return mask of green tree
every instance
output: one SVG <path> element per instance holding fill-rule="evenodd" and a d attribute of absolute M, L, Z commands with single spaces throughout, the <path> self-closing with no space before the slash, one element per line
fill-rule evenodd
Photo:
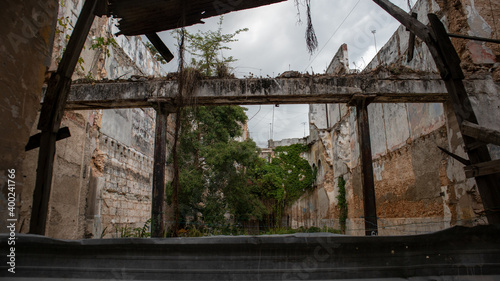
<path fill-rule="evenodd" d="M 191 217 L 195 221 L 201 220 L 206 224 L 216 228 L 227 223 L 224 217 L 226 213 L 233 215 L 236 221 L 244 221 L 251 217 L 261 217 L 265 209 L 254 191 L 253 171 L 260 162 L 257 145 L 250 139 L 241 142 L 234 139 L 242 135 L 242 126 L 247 120 L 243 107 L 236 106 L 202 107 L 188 107 L 183 109 L 178 152 L 179 162 L 179 206 L 181 221 L 184 222 Z M 172 186 L 167 186 L 167 198 L 171 198 Z M 171 203 L 168 199 L 167 203 Z"/>
<path fill-rule="evenodd" d="M 207 76 L 222 75 L 227 74 L 227 70 L 230 63 L 237 61 L 236 59 L 231 56 L 227 57 L 223 56 L 222 51 L 232 49 L 226 45 L 229 43 L 238 41 L 235 37 L 242 32 L 247 32 L 249 28 L 239 29 L 232 33 L 223 35 L 222 30 L 223 17 L 221 16 L 219 20 L 217 30 L 199 31 L 195 33 L 190 33 L 186 31 L 185 36 L 187 47 L 186 49 L 193 57 L 191 62 L 192 66 L 202 71 Z M 179 32 L 173 35 L 179 38 Z"/>

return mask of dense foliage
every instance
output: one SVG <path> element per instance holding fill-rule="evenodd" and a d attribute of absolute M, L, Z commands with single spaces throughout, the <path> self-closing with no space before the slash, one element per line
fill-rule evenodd
<path fill-rule="evenodd" d="M 288 146 L 281 146 L 274 149 L 275 154 L 270 163 L 266 163 L 257 169 L 255 175 L 258 183 L 257 187 L 260 197 L 270 203 L 275 214 L 276 225 L 280 226 L 281 216 L 286 206 L 289 206 L 301 196 L 306 191 L 312 189 L 316 174 L 316 170 L 311 167 L 308 161 L 301 157 L 301 154 L 309 150 L 308 146 L 301 144 L 296 144 Z"/>
<path fill-rule="evenodd" d="M 306 160 L 299 156 L 309 148 L 303 144 L 276 148 L 274 159 L 269 163 L 258 157 L 259 149 L 251 139 L 238 141 L 237 138 L 242 136 L 242 125 L 248 120 L 243 108 L 238 106 L 196 107 L 194 102 L 192 107 L 184 107 L 180 113 L 180 134 L 177 146 L 177 163 L 179 174 L 179 184 L 177 201 L 172 203 L 174 191 L 173 185 L 167 185 L 167 203 L 179 206 L 179 224 L 184 229 L 190 229 L 201 234 L 208 230 L 218 234 L 221 229 L 237 229 L 251 219 L 258 220 L 271 216 L 278 222 L 285 207 L 300 197 L 304 192 L 312 187 L 315 177 L 315 172 Z M 198 32 L 194 34 L 184 31 L 175 35 L 186 40 L 186 50 L 194 56 L 190 68 L 202 72 L 206 76 L 219 76 L 226 77 L 228 64 L 236 60 L 231 57 L 224 57 L 220 51 L 231 49 L 224 44 L 236 41 L 235 36 L 248 29 L 240 29 L 231 34 L 222 34 L 222 16 L 216 31 Z M 189 80 L 192 85 L 197 81 Z"/>
<path fill-rule="evenodd" d="M 243 107 L 233 106 L 221 106 L 219 107 L 199 107 L 185 108 L 183 113 L 182 128 L 179 144 L 179 164 L 180 174 L 179 205 L 182 222 L 202 220 L 208 226 L 218 227 L 226 223 L 225 214 L 232 214 L 236 222 L 253 217 L 260 218 L 265 210 L 257 195 L 253 191 L 252 172 L 260 162 L 258 155 L 258 148 L 252 140 L 248 139 L 240 142 L 234 139 L 242 134 L 242 125 L 247 119 Z M 167 198 L 171 198 L 172 190 L 170 186 L 167 190 Z"/>
<path fill-rule="evenodd" d="M 307 161 L 299 155 L 308 150 L 307 146 L 299 144 L 275 148 L 275 156 L 270 163 L 258 157 L 258 146 L 250 139 L 240 141 L 234 140 L 242 134 L 241 126 L 247 119 L 243 108 L 235 106 L 224 106 L 222 107 L 192 107 L 184 108 L 179 146 L 179 162 L 180 176 L 179 205 L 182 227 L 186 227 L 186 223 L 202 224 L 212 229 L 227 228 L 229 224 L 240 225 L 251 219 L 261 220 L 271 214 L 275 219 L 271 226 L 279 226 L 279 220 L 284 209 L 296 200 L 306 191 L 312 188 L 315 178 L 316 171 L 312 169 Z M 167 186 L 167 203 L 171 204 L 172 186 Z"/>

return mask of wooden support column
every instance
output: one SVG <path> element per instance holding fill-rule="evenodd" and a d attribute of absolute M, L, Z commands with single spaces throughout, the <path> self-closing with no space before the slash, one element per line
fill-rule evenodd
<path fill-rule="evenodd" d="M 34 191 L 29 233 L 36 234 L 45 235 L 46 222 L 48 212 L 53 170 L 53 164 L 55 155 L 57 134 L 60 126 L 71 84 L 71 77 L 94 19 L 94 11 L 96 6 L 97 0 L 86 0 L 80 14 L 72 34 L 57 70 L 51 77 L 48 85 L 42 108 L 38 125 L 38 129 L 41 130 L 40 145 L 35 187 Z"/>
<path fill-rule="evenodd" d="M 151 222 L 151 237 L 156 238 L 160 238 L 164 237 L 165 230 L 164 219 L 165 193 L 165 173 L 167 149 L 167 119 L 170 112 L 172 112 L 168 107 L 163 104 L 161 104 L 155 107 L 156 113 L 155 138 L 154 149 L 154 163 L 153 172 L 152 195 Z"/>
<path fill-rule="evenodd" d="M 426 43 L 444 82 L 450 97 L 457 121 L 460 127 L 465 120 L 474 124 L 478 124 L 472 105 L 465 89 L 463 82 L 464 76 L 460 64 L 460 59 L 454 47 L 444 26 L 437 16 L 433 14 L 428 14 L 431 29 L 412 17 L 407 13 L 387 0 L 372 0 L 385 10 L 422 40 Z M 500 177 L 497 173 L 488 175 L 478 176 L 475 178 L 485 211 L 486 216 L 490 224 L 496 224 L 500 223 L 500 188 L 498 188 Z M 480 163 L 491 162 L 491 157 L 486 145 L 476 145 L 476 139 L 463 135 L 464 145 L 469 148 L 467 152 L 470 161 L 473 165 Z M 474 149 L 470 149 L 473 145 Z"/>
<path fill-rule="evenodd" d="M 375 191 L 374 184 L 374 177 L 372 159 L 371 142 L 370 137 L 368 113 L 367 107 L 370 102 L 366 98 L 356 100 L 356 108 L 359 143 L 361 167 L 361 171 L 362 175 L 361 179 L 363 191 L 364 219 L 365 219 L 365 236 L 377 236 L 378 232 Z"/>

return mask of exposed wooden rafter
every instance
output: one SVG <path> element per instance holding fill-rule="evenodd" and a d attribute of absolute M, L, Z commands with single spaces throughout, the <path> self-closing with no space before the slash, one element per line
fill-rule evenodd
<path fill-rule="evenodd" d="M 492 144 L 500 146 L 500 132 L 495 130 L 480 126 L 476 124 L 466 121 L 464 121 L 461 126 L 461 130 L 462 134 L 475 139 L 480 142 Z"/>

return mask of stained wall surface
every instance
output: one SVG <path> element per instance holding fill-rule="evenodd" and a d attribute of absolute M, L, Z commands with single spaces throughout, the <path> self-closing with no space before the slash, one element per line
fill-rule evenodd
<path fill-rule="evenodd" d="M 69 126 L 71 137 L 57 142 L 54 172 L 46 234 L 50 237 L 68 239 L 116 237 L 126 228 L 142 227 L 150 217 L 155 115 L 153 108 L 145 109 L 114 109 L 83 111 L 66 111 L 61 126 Z M 159 76 L 163 74 L 161 67 L 139 37 L 114 36 L 116 20 L 104 17 L 100 18 L 96 17 L 86 42 L 73 76 L 73 80 L 130 79 L 138 76 L 147 77 Z M 59 60 L 79 14 L 84 1 L 65 1 L 59 7 L 57 21 L 54 25 L 55 34 L 52 59 L 47 60 L 48 72 L 55 71 Z M 38 149 L 27 152 L 21 164 L 22 190 L 20 190 L 20 222 L 17 227 L 19 232 L 28 232 L 31 212 L 32 195 L 35 183 Z M 29 125 L 28 135 L 37 134 L 36 126 Z M 32 92 L 41 93 L 41 84 Z M 37 118 L 37 112 L 33 111 L 33 119 Z M 112 37 L 116 43 L 108 43 Z M 36 104 L 40 102 L 39 95 Z"/>
<path fill-rule="evenodd" d="M 474 180 L 465 178 L 462 164 L 440 151 L 438 145 L 467 159 L 454 114 L 449 104 L 403 104 L 371 104 L 368 108 L 379 231 L 380 235 L 415 234 L 438 230 L 455 225 L 472 225 L 485 223 L 486 219 L 480 215 L 483 206 Z M 358 140 L 355 108 L 336 104 L 310 105 L 311 149 L 309 159 L 312 165 L 321 162 L 323 172 L 318 173 L 317 188 L 299 199 L 288 211 L 292 227 L 305 226 L 326 226 L 339 228 L 338 215 L 338 177 L 346 179 L 346 196 L 348 207 L 347 234 L 364 235 L 363 195 L 361 181 Z M 468 78 L 473 80 L 467 89 L 480 125 L 500 130 L 500 110 L 498 67 L 497 61 L 500 54 L 497 45 L 453 39 L 454 45 L 462 59 L 462 66 Z M 494 25 L 493 14 L 500 12 L 500 4 L 490 5 L 483 1 L 456 1 L 456 5 L 438 3 L 434 1 L 418 1 L 413 9 L 424 24 L 428 24 L 427 13 L 437 13 L 451 32 L 492 38 L 499 27 Z M 435 65 L 425 45 L 417 38 L 414 58 L 407 62 L 409 32 L 401 26 L 375 58 L 364 71 L 387 75 L 418 71 L 436 72 Z M 328 70 L 344 71 L 341 64 L 346 54 L 346 47 L 341 46 Z M 499 158 L 498 146 L 489 146 L 493 159 Z M 486 78 L 481 82 L 475 82 L 474 77 Z"/>
<path fill-rule="evenodd" d="M 20 204 L 19 195 L 24 186 L 22 175 L 22 162 L 25 157 L 24 148 L 28 141 L 31 129 L 36 122 L 36 116 L 41 95 L 41 89 L 44 79 L 44 74 L 50 63 L 57 11 L 57 0 L 35 0 L 19 1 L 7 0 L 2 2 L 0 13 L 2 20 L 0 27 L 0 55 L 1 59 L 0 66 L 0 144 L 0 232 L 6 232 L 7 218 L 17 218 Z M 7 183 L 8 170 L 15 169 L 15 194 L 10 194 L 12 199 L 16 198 L 14 209 L 14 217 L 8 217 L 9 213 L 7 209 L 9 194 Z"/>

